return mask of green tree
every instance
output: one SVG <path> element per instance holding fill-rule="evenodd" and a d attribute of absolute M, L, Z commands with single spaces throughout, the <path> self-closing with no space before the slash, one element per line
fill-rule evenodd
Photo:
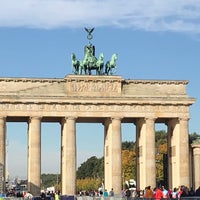
<path fill-rule="evenodd" d="M 194 141 L 200 138 L 200 135 L 195 132 L 193 134 L 192 132 L 189 136 L 189 143 L 192 144 L 193 142 Z"/>
<path fill-rule="evenodd" d="M 125 141 L 126 142 L 122 142 L 122 150 L 133 150 L 135 147 L 135 142 Z"/>
<path fill-rule="evenodd" d="M 125 184 L 125 181 L 129 181 L 131 179 L 136 179 L 136 154 L 134 150 L 133 149 L 131 150 L 122 150 L 122 166 L 123 180 L 123 184 Z"/>
<path fill-rule="evenodd" d="M 102 179 L 100 178 L 92 178 L 86 177 L 88 178 L 81 179 L 77 179 L 77 192 L 79 191 L 83 191 L 83 190 L 85 191 L 98 190 L 99 187 L 102 183 Z"/>
<path fill-rule="evenodd" d="M 155 140 L 156 146 L 159 146 L 161 144 L 165 144 L 167 141 L 167 134 L 165 130 L 159 130 L 161 131 L 156 131 L 155 136 Z"/>
<path fill-rule="evenodd" d="M 78 168 L 77 173 L 77 177 L 78 179 L 91 178 L 96 178 L 101 177 L 103 178 L 104 161 L 103 157 L 99 159 L 97 157 L 93 156 L 94 157 L 89 158 L 86 162 L 82 163 L 80 167 Z"/>

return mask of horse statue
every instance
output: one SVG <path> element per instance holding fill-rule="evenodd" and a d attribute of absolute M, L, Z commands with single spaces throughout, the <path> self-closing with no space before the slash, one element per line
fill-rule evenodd
<path fill-rule="evenodd" d="M 96 63 L 96 75 L 102 75 L 103 73 L 104 61 L 104 57 L 103 53 L 100 53 L 99 58 Z"/>
<path fill-rule="evenodd" d="M 81 67 L 85 72 L 85 74 L 89 74 L 90 76 L 92 74 L 92 70 L 95 69 L 96 65 L 97 59 L 95 56 L 95 52 L 93 51 L 95 51 L 94 46 L 90 45 L 89 46 L 85 46 L 84 53 L 85 53 L 84 58 L 81 62 Z"/>
<path fill-rule="evenodd" d="M 114 71 L 112 70 L 115 69 L 115 71 L 117 67 L 116 63 L 117 59 L 117 54 L 113 54 L 110 61 L 107 61 L 105 65 L 105 74 L 108 75 L 113 75 Z"/>
<path fill-rule="evenodd" d="M 73 73 L 74 71 L 74 74 L 81 74 L 80 67 L 80 61 L 78 61 L 75 54 L 73 52 L 71 55 L 72 65 L 74 69 Z"/>

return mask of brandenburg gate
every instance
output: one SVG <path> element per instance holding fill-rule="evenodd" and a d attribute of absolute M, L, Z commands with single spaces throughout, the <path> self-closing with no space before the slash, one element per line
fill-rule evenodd
<path fill-rule="evenodd" d="M 137 183 L 138 187 L 143 188 L 148 185 L 155 186 L 156 182 L 155 167 L 155 123 L 164 123 L 168 126 L 169 166 L 169 184 L 171 187 L 183 184 L 190 186 L 189 153 L 188 132 L 189 108 L 194 102 L 193 98 L 188 97 L 186 90 L 187 81 L 129 80 L 125 80 L 119 76 L 98 76 L 76 75 L 69 75 L 62 79 L 44 79 L 22 78 L 0 78 L 0 162 L 5 168 L 6 152 L 6 122 L 28 122 L 28 182 L 29 190 L 34 194 L 40 194 L 41 151 L 41 122 L 57 122 L 61 124 L 61 146 L 61 162 L 62 194 L 75 194 L 76 190 L 76 123 L 81 122 L 100 122 L 104 124 L 105 143 L 104 146 L 105 170 L 105 188 L 114 188 L 115 193 L 121 193 L 122 180 L 121 159 L 121 123 L 132 123 L 136 125 L 137 140 L 137 168 L 138 172 Z"/>
<path fill-rule="evenodd" d="M 34 195 L 40 195 L 41 173 L 41 123 L 46 122 L 55 122 L 61 124 L 61 194 L 73 195 L 76 194 L 76 123 L 86 123 L 91 122 L 102 123 L 104 127 L 104 172 L 105 188 L 109 189 L 114 188 L 115 194 L 121 194 L 122 186 L 121 124 L 124 123 L 131 123 L 135 125 L 136 129 L 137 159 L 137 188 L 144 188 L 149 185 L 156 187 L 155 146 L 155 123 L 165 123 L 168 128 L 168 165 L 169 187 L 172 188 L 181 185 L 191 186 L 192 183 L 189 156 L 189 134 L 188 125 L 190 116 L 189 112 L 189 108 L 196 100 L 188 96 L 186 90 L 188 81 L 184 80 L 125 80 L 120 76 L 107 73 L 94 75 L 88 74 L 82 74 L 78 70 L 74 73 L 63 78 L 0 78 L 0 163 L 3 167 L 3 178 L 5 181 L 6 161 L 6 122 L 26 122 L 28 125 L 28 167 L 27 171 L 28 183 L 28 190 Z"/>

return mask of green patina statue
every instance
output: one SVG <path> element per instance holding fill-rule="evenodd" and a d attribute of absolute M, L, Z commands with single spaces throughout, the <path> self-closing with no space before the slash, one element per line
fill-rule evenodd
<path fill-rule="evenodd" d="M 113 54 L 110 61 L 107 61 L 105 67 L 105 74 L 108 75 L 110 74 L 111 75 L 116 72 L 117 65 L 116 64 L 117 58 L 117 54 Z"/>
<path fill-rule="evenodd" d="M 73 73 L 77 75 L 82 75 L 83 73 L 86 75 L 92 75 L 92 71 L 94 70 L 96 71 L 96 75 L 113 75 L 116 71 L 117 66 L 116 63 L 117 58 L 117 54 L 113 54 L 110 61 L 107 61 L 105 65 L 105 71 L 104 68 L 104 57 L 103 53 L 100 53 L 98 60 L 95 56 L 95 46 L 93 46 L 89 41 L 89 45 L 86 45 L 84 48 L 84 56 L 83 60 L 77 60 L 76 56 L 73 52 L 71 56 L 73 71 Z M 90 40 L 93 38 L 92 33 L 94 29 L 94 28 L 89 29 L 87 28 L 84 29 L 88 32 L 88 34 L 87 38 Z"/>

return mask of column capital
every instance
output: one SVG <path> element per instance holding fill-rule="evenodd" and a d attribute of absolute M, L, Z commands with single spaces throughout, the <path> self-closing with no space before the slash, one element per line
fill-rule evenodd
<path fill-rule="evenodd" d="M 189 121 L 191 119 L 188 117 L 186 117 L 182 116 L 184 117 L 179 117 L 178 120 L 181 121 Z"/>
<path fill-rule="evenodd" d="M 104 122 L 101 123 L 104 125 L 109 125 L 107 124 L 111 123 L 111 118 L 109 117 L 105 119 Z"/>
<path fill-rule="evenodd" d="M 72 120 L 76 121 L 77 117 L 73 116 L 64 116 L 66 117 L 62 117 L 60 123 L 62 125 L 68 121 L 66 120 Z"/>
<path fill-rule="evenodd" d="M 42 116 L 31 116 L 30 115 L 29 120 L 36 119 L 41 120 L 42 118 Z"/>
<path fill-rule="evenodd" d="M 153 116 L 152 116 L 148 116 L 144 118 L 146 122 L 148 120 L 154 121 L 158 118 Z"/>
<path fill-rule="evenodd" d="M 196 148 L 200 148 L 200 143 L 192 143 L 191 146 L 193 149 Z"/>
<path fill-rule="evenodd" d="M 111 117 L 111 120 L 117 120 L 121 121 L 123 118 L 124 117 L 115 116 L 117 117 Z"/>
<path fill-rule="evenodd" d="M 4 125 L 4 124 L 6 121 L 6 117 L 4 116 L 0 116 L 0 124 Z"/>
<path fill-rule="evenodd" d="M 77 118 L 78 117 L 72 116 L 65 116 L 65 120 L 76 120 Z"/>
<path fill-rule="evenodd" d="M 124 118 L 122 117 L 118 117 L 120 116 L 112 117 L 113 116 L 106 118 L 104 122 L 101 124 L 106 125 L 110 123 L 114 120 L 119 120 L 120 121 Z"/>

